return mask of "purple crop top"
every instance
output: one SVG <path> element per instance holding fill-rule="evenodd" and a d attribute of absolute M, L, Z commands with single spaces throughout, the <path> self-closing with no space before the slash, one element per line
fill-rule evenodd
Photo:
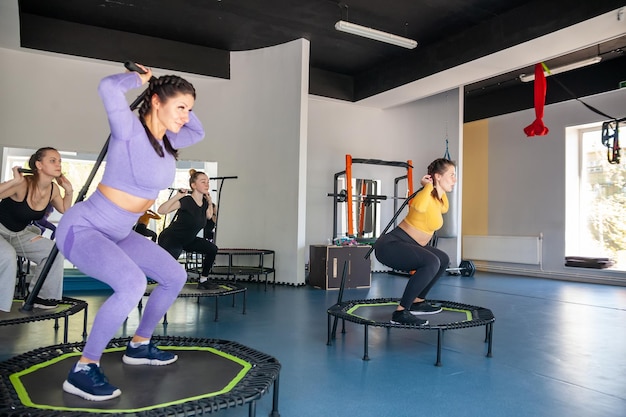
<path fill-rule="evenodd" d="M 160 157 L 155 151 L 150 142 L 143 126 L 137 115 L 131 111 L 125 95 L 129 89 L 141 87 L 141 80 L 137 73 L 131 72 L 109 76 L 101 80 L 98 90 L 108 116 L 111 134 L 105 171 L 101 183 L 139 197 L 149 199 L 155 199 L 160 191 L 170 186 L 174 180 L 176 163 L 175 158 L 163 148 L 164 157 Z M 167 131 L 166 135 L 174 148 L 178 149 L 190 146 L 200 141 L 204 136 L 204 131 L 201 123 L 193 112 L 189 112 L 189 123 L 184 125 L 178 133 Z"/>

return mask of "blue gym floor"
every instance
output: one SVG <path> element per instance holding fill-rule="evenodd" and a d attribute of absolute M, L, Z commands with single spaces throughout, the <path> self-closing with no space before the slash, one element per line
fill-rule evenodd
<path fill-rule="evenodd" d="M 327 308 L 336 302 L 338 293 L 308 287 L 270 286 L 266 292 L 261 284 L 247 283 L 247 314 L 242 314 L 241 298 L 236 296 L 236 307 L 231 307 L 232 297 L 220 297 L 219 322 L 214 321 L 214 298 L 179 298 L 168 312 L 168 327 L 157 327 L 157 334 L 232 340 L 273 356 L 281 362 L 279 410 L 282 417 L 335 416 L 426 416 L 430 417 L 549 416 L 626 417 L 626 287 L 598 285 L 482 273 L 478 272 L 474 277 L 444 276 L 431 292 L 430 298 L 453 301 L 491 309 L 495 316 L 492 358 L 486 358 L 485 327 L 445 331 L 441 367 L 435 367 L 437 332 L 371 327 L 369 334 L 369 361 L 363 361 L 363 326 L 346 322 L 347 334 L 337 333 L 337 341 L 327 347 Z M 52 320 L 0 327 L 0 361 L 43 346 L 62 343 L 62 331 L 55 333 Z M 400 296 L 406 282 L 405 277 L 375 272 L 370 289 L 346 289 L 343 300 Z M 89 322 L 108 293 L 101 291 L 67 292 L 68 296 L 89 302 Z M 70 318 L 70 341 L 81 341 L 82 316 L 82 312 Z M 271 409 L 271 390 L 257 404 L 257 416 L 267 416 Z M 135 328 L 140 312 L 134 311 L 119 336 L 130 336 Z M 248 416 L 248 407 L 240 407 L 219 412 L 218 416 Z"/>

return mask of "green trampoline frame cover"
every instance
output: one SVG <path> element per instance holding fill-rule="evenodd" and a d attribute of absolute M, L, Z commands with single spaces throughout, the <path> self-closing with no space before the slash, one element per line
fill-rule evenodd
<path fill-rule="evenodd" d="M 137 412 L 151 410 L 185 403 L 191 401 L 216 396 L 231 391 L 244 377 L 252 367 L 252 364 L 235 356 L 220 351 L 210 347 L 190 347 L 180 346 L 176 347 L 166 346 L 158 346 L 162 350 L 174 350 L 179 351 L 184 350 L 207 351 L 237 363 L 243 367 L 236 376 L 223 388 L 219 391 L 192 397 L 188 397 L 175 401 L 164 403 L 156 404 L 152 406 L 132 409 L 106 409 L 61 407 L 36 404 L 32 402 L 30 396 L 21 381 L 21 377 L 27 375 L 50 365 L 64 360 L 70 357 L 77 357 L 81 355 L 81 352 L 67 353 L 41 363 L 37 364 L 18 372 L 11 374 L 9 378 L 22 404 L 28 407 L 40 409 L 64 411 L 84 411 L 92 413 L 106 413 Z M 107 348 L 103 353 L 117 352 L 125 350 L 125 347 Z"/>

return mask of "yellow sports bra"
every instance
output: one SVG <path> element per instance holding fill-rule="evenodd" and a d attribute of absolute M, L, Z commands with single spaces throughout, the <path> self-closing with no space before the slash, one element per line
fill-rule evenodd
<path fill-rule="evenodd" d="M 420 192 L 418 192 L 411 202 L 409 211 L 405 219 L 407 223 L 416 229 L 432 235 L 437 230 L 441 228 L 443 224 L 443 219 L 442 215 L 448 211 L 449 207 L 449 203 L 445 192 L 441 201 L 433 197 L 431 193 L 433 190 L 433 184 L 427 183 Z"/>

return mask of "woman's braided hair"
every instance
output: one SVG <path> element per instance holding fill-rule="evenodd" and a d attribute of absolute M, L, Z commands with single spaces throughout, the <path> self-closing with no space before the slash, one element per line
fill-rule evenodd
<path fill-rule="evenodd" d="M 180 94 L 187 94 L 192 95 L 195 100 L 196 94 L 193 85 L 181 77 L 173 75 L 166 75 L 158 78 L 152 78 L 149 82 L 144 99 L 138 111 L 140 119 L 146 131 L 148 137 L 153 147 L 159 156 L 163 157 L 164 153 L 158 141 L 150 131 L 145 123 L 145 117 L 150 111 L 152 107 L 152 97 L 156 94 L 161 102 L 165 103 L 168 99 Z M 163 141 L 166 151 L 178 159 L 178 150 L 173 148 L 167 136 L 163 136 Z"/>
<path fill-rule="evenodd" d="M 435 160 L 428 166 L 427 170 L 427 174 L 431 176 L 433 183 L 434 188 L 431 194 L 434 198 L 441 200 L 442 197 L 438 194 L 436 187 L 436 180 L 434 175 L 435 173 L 443 175 L 450 166 L 457 166 L 454 162 L 448 159 L 444 158 L 440 158 Z"/>

